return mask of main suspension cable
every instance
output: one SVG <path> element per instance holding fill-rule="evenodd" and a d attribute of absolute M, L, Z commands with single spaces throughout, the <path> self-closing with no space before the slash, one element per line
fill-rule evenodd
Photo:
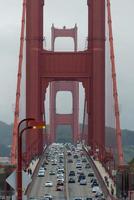
<path fill-rule="evenodd" d="M 120 118 L 119 107 L 118 98 L 117 85 L 116 74 L 115 59 L 114 52 L 113 37 L 112 24 L 111 13 L 110 0 L 107 0 L 107 5 L 108 21 L 109 35 L 110 51 L 110 56 L 112 67 L 112 72 L 113 88 L 114 105 L 115 112 L 115 116 L 116 130 L 117 147 L 119 162 L 119 165 L 123 165 L 124 164 L 124 160 L 122 144 L 122 136 L 120 124 Z"/>
<path fill-rule="evenodd" d="M 21 93 L 20 89 L 21 83 L 22 69 L 23 53 L 24 42 L 25 26 L 26 10 L 26 0 L 23 0 L 22 18 L 21 25 L 21 29 L 20 44 L 19 57 L 18 68 L 17 81 L 16 98 L 15 108 L 14 117 L 13 135 L 12 141 L 11 152 L 11 164 L 16 165 L 17 159 L 17 130 L 19 118 L 19 110 L 20 94 L 21 96 L 20 91 Z"/>

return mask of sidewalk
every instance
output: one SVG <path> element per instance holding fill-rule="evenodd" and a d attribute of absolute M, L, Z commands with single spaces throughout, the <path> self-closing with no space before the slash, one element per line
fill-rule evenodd
<path fill-rule="evenodd" d="M 102 165 L 98 160 L 93 160 L 93 162 L 94 162 L 96 166 L 104 181 L 106 186 L 107 186 L 107 188 L 109 191 L 111 195 L 111 187 L 112 187 L 114 191 L 114 196 L 116 193 L 116 189 L 115 185 L 113 181 L 110 177 L 108 173 L 107 173 L 105 169 Z M 107 176 L 108 184 L 106 184 L 105 176 L 106 178 Z"/>
<path fill-rule="evenodd" d="M 35 159 L 37 160 L 32 160 L 28 168 L 31 169 L 32 175 L 39 161 L 39 158 Z"/>
<path fill-rule="evenodd" d="M 113 196 L 116 200 L 116 188 L 114 182 L 109 175 L 105 169 L 102 165 L 100 161 L 96 160 L 94 160 L 91 156 L 91 158 L 95 165 L 97 169 L 100 174 L 100 175 L 102 178 L 110 194 L 111 194 L 111 188 L 113 188 L 114 193 L 113 191 Z M 85 149 L 88 153 L 89 148 L 88 150 L 88 147 L 84 146 Z"/>

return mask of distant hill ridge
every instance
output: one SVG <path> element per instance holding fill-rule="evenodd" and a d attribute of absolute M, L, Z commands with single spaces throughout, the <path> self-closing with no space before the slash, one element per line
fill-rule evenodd
<path fill-rule="evenodd" d="M 1 155 L 5 156 L 8 155 L 10 148 L 9 150 L 9 145 L 11 145 L 12 138 L 12 134 L 13 124 L 7 124 L 1 121 L 0 122 L 0 157 Z M 72 138 L 70 128 L 69 130 L 67 126 L 59 126 L 58 130 L 57 141 L 65 142 L 63 141 L 67 140 L 69 142 L 70 142 Z M 125 129 L 123 130 L 122 131 L 122 137 L 123 145 L 124 147 L 131 146 L 131 145 L 134 146 L 134 131 L 129 130 Z M 111 146 L 115 148 L 116 148 L 116 141 L 114 129 L 112 128 L 107 127 L 106 130 L 106 142 L 107 146 Z M 65 134 L 66 133 L 68 134 Z"/>
<path fill-rule="evenodd" d="M 5 123 L 0 121 L 0 156 L 9 156 L 10 154 L 10 148 L 9 148 L 11 144 L 12 137 L 11 136 L 12 132 L 13 124 L 9 125 Z"/>

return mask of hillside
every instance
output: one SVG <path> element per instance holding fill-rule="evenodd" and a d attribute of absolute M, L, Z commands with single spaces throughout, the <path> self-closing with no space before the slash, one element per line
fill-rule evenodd
<path fill-rule="evenodd" d="M 122 131 L 122 138 L 123 146 L 129 146 L 134 145 L 134 131 L 130 131 L 130 130 L 125 129 L 123 130 Z M 116 139 L 115 132 L 113 128 L 108 127 L 107 129 L 106 127 L 106 143 L 109 147 L 111 145 L 112 147 L 116 147 Z"/>
<path fill-rule="evenodd" d="M 0 156 L 8 156 L 10 153 L 11 137 L 11 136 L 13 125 L 9 125 L 3 122 L 0 122 Z"/>

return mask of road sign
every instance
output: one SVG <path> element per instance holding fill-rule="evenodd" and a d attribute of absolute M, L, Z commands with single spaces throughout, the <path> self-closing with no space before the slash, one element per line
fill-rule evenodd
<path fill-rule="evenodd" d="M 31 178 L 26 172 L 22 171 L 22 191 L 25 192 L 25 191 L 27 188 L 27 187 L 32 180 Z M 6 181 L 15 191 L 16 189 L 16 169 L 11 175 L 7 177 Z"/>

